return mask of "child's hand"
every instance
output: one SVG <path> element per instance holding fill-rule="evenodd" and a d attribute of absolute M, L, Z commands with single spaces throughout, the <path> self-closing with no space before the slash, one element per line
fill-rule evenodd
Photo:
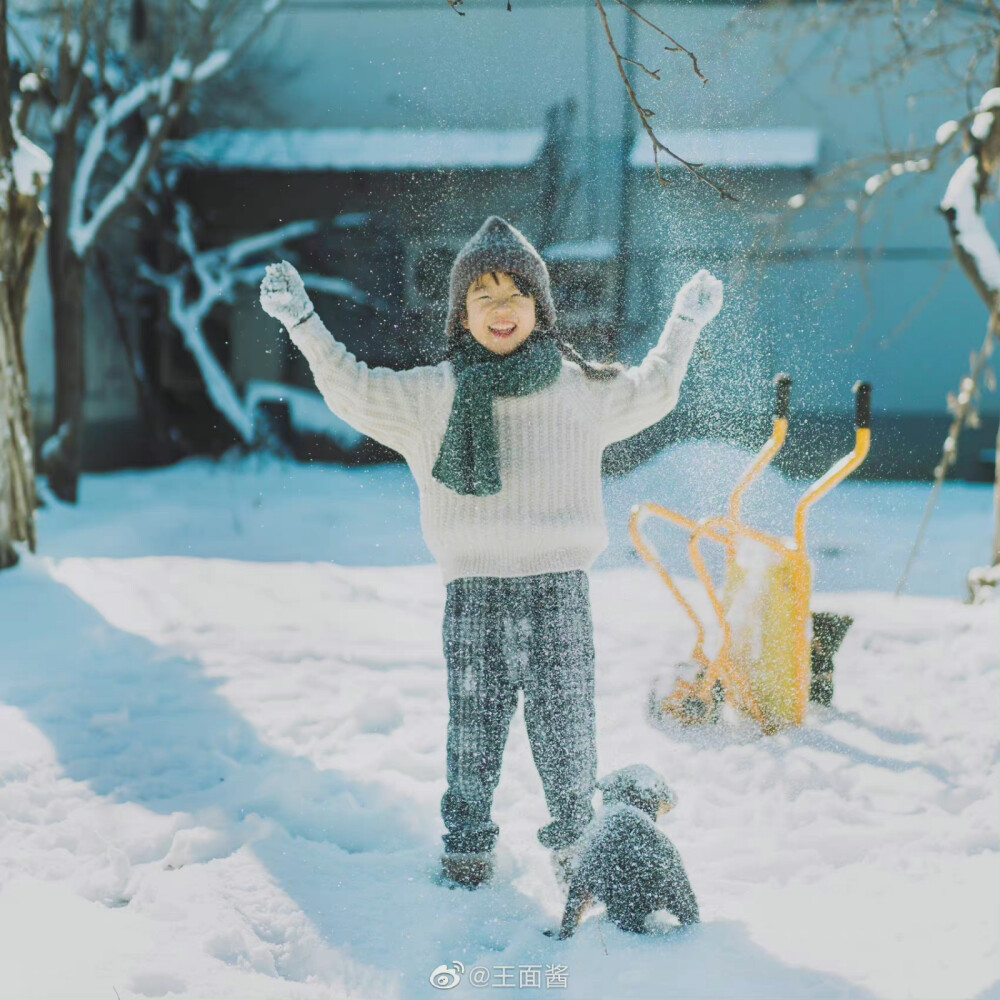
<path fill-rule="evenodd" d="M 260 302 L 264 311 L 284 324 L 286 328 L 290 329 L 310 316 L 314 310 L 302 280 L 296 269 L 285 260 L 277 264 L 268 265 L 260 287 Z"/>
<path fill-rule="evenodd" d="M 702 268 L 680 290 L 675 300 L 673 311 L 673 316 L 696 324 L 702 328 L 718 314 L 723 304 L 723 284 L 708 271 Z"/>

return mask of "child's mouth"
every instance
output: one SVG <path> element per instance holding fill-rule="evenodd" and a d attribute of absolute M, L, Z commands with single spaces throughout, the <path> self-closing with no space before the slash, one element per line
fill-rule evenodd
<path fill-rule="evenodd" d="M 508 325 L 489 326 L 489 331 L 494 335 L 500 337 L 507 337 L 513 334 L 516 328 L 516 324 L 510 324 Z"/>

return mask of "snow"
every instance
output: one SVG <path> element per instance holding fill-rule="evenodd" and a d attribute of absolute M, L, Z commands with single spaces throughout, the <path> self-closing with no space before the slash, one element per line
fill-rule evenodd
<path fill-rule="evenodd" d="M 634 790 L 649 798 L 656 797 L 661 802 L 666 803 L 672 807 L 676 806 L 676 797 L 661 775 L 647 764 L 633 764 L 616 770 L 601 780 L 602 802 L 609 805 L 629 789 Z"/>
<path fill-rule="evenodd" d="M 970 127 L 970 131 L 973 137 L 981 141 L 985 140 L 992 126 L 994 117 L 994 111 L 989 111 L 976 114 Z"/>
<path fill-rule="evenodd" d="M 1000 109 L 1000 87 L 995 87 L 986 91 L 977 106 L 977 111 L 983 112 L 995 109 Z"/>
<path fill-rule="evenodd" d="M 958 132 L 960 128 L 959 123 L 954 120 L 950 120 L 941 124 L 936 131 L 935 136 L 935 141 L 937 145 L 942 146 L 948 143 Z"/>
<path fill-rule="evenodd" d="M 23 194 L 33 194 L 37 188 L 40 193 L 46 187 L 52 167 L 52 160 L 45 151 L 30 140 L 17 127 L 16 112 L 11 116 L 11 125 L 14 142 L 11 158 L 16 189 Z M 6 197 L 10 176 L 3 172 L 0 176 L 0 198 Z"/>
<path fill-rule="evenodd" d="M 820 131 L 814 128 L 776 127 L 757 129 L 705 130 L 703 129 L 657 131 L 659 139 L 678 155 L 689 161 L 709 167 L 792 169 L 812 169 L 819 163 Z M 652 145 L 644 135 L 637 136 L 630 155 L 632 167 L 651 168 L 655 165 Z M 683 165 L 662 157 L 660 169 L 682 169 Z"/>
<path fill-rule="evenodd" d="M 883 185 L 894 177 L 898 177 L 908 173 L 916 173 L 925 172 L 931 168 L 931 161 L 925 157 L 917 160 L 910 159 L 892 163 L 885 171 L 867 178 L 864 187 L 865 194 L 872 197 Z"/>
<path fill-rule="evenodd" d="M 970 131 L 975 138 L 981 141 L 985 140 L 989 131 L 993 124 L 994 112 L 1000 109 L 1000 87 L 988 90 L 981 99 L 976 109 L 976 113 L 971 126 Z"/>
<path fill-rule="evenodd" d="M 220 72 L 230 62 L 232 55 L 231 51 L 222 49 L 212 53 L 197 66 L 192 74 L 192 78 L 195 83 L 199 83 Z"/>
<path fill-rule="evenodd" d="M 41 448 L 41 458 L 43 464 L 49 464 L 62 451 L 65 442 L 71 430 L 71 424 L 68 422 L 64 422 L 59 427 L 56 432 L 46 439 Z"/>
<path fill-rule="evenodd" d="M 912 583 L 924 596 L 891 597 L 930 486 L 847 481 L 814 507 L 808 524 L 818 590 L 813 606 L 856 618 L 836 659 L 834 708 L 812 708 L 804 726 L 770 738 L 731 715 L 714 729 L 655 728 L 645 720 L 646 691 L 693 646 L 694 628 L 627 543 L 627 511 L 640 500 L 653 499 L 696 517 L 717 513 L 750 456 L 727 446 L 693 441 L 604 486 L 613 541 L 591 576 L 596 637 L 599 774 L 643 762 L 664 776 L 681 804 L 659 823 L 681 852 L 702 906 L 702 926 L 635 939 L 591 914 L 568 943 L 544 937 L 562 910 L 549 861 L 534 832 L 548 818 L 519 710 L 512 726 L 494 812 L 502 830 L 495 883 L 475 893 L 447 890 L 431 882 L 440 843 L 447 707 L 440 629 L 445 590 L 419 536 L 416 489 L 403 466 L 343 470 L 267 459 L 189 460 L 161 470 L 84 476 L 75 508 L 48 499 L 39 516 L 40 552 L 0 575 L 4 654 L 0 661 L 0 919 L 2 997 L 432 997 L 431 971 L 461 962 L 466 973 L 453 995 L 470 997 L 467 972 L 564 967 L 566 997 L 957 998 L 996 994 L 998 974 L 999 630 L 997 608 L 958 602 L 964 570 L 989 554 L 991 489 L 947 482 Z M 768 469 L 743 503 L 749 522 L 781 533 L 804 486 Z M 660 547 L 698 611 L 709 612 L 676 538 Z"/>
<path fill-rule="evenodd" d="M 761 613 L 767 592 L 769 573 L 781 562 L 781 557 L 776 551 L 756 540 L 744 537 L 738 539 L 735 548 L 735 563 L 743 573 L 743 583 L 733 594 L 727 617 L 732 629 L 734 640 L 746 649 L 752 662 L 759 663 L 763 653 L 763 621 Z"/>
<path fill-rule="evenodd" d="M 541 251 L 543 258 L 549 262 L 574 261 L 606 261 L 614 259 L 617 255 L 617 245 L 614 241 L 606 239 L 593 239 L 589 240 L 566 241 L 550 245 Z"/>
<path fill-rule="evenodd" d="M 19 191 L 23 193 L 35 192 L 36 184 L 41 190 L 47 185 L 53 162 L 47 153 L 18 131 L 15 131 L 16 148 L 12 157 L 16 184 Z"/>
<path fill-rule="evenodd" d="M 989 232 L 977 205 L 975 190 L 980 164 L 975 156 L 969 156 L 960 165 L 951 178 L 941 203 L 942 211 L 955 211 L 954 225 L 957 241 L 974 261 L 979 274 L 988 288 L 996 293 L 1000 293 L 1000 250 Z"/>
<path fill-rule="evenodd" d="M 222 170 L 312 170 L 363 171 L 529 167 L 539 157 L 545 138 L 544 130 L 469 130 L 457 129 L 359 128 L 293 129 L 215 129 L 163 144 L 166 163 Z"/>
<path fill-rule="evenodd" d="M 885 178 L 881 173 L 870 177 L 865 181 L 864 190 L 866 195 L 871 196 L 875 194 L 884 182 Z"/>

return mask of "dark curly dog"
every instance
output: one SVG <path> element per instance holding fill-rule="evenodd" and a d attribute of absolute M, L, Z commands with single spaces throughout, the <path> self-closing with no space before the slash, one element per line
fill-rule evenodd
<path fill-rule="evenodd" d="M 664 908 L 685 925 L 699 922 L 698 905 L 679 854 L 670 840 L 656 827 L 656 819 L 675 806 L 675 796 L 660 776 L 646 765 L 633 765 L 614 772 L 600 782 L 604 806 L 584 833 L 580 861 L 570 881 L 569 894 L 560 929 L 555 935 L 563 940 L 574 933 L 587 906 L 595 899 L 604 903 L 609 917 L 621 930 L 643 934 L 647 915 Z"/>

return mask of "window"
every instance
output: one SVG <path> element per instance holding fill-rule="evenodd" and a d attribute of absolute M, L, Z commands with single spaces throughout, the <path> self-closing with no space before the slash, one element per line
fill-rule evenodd
<path fill-rule="evenodd" d="M 409 247 L 407 253 L 407 283 L 406 294 L 408 305 L 419 308 L 446 303 L 448 299 L 450 272 L 455 259 L 460 249 L 458 245 L 438 242 L 433 244 L 419 244 Z"/>

